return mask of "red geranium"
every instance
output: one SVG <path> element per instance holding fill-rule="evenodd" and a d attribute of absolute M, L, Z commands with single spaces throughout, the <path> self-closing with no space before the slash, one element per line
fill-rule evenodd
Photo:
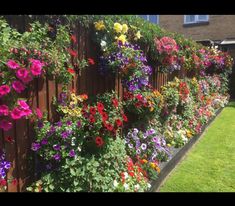
<path fill-rule="evenodd" d="M 117 126 L 119 127 L 122 126 L 123 123 L 122 122 L 120 119 L 118 119 L 115 121 Z"/>
<path fill-rule="evenodd" d="M 128 119 L 126 115 L 124 114 L 122 114 L 123 121 L 126 122 L 128 121 Z"/>
<path fill-rule="evenodd" d="M 117 109 L 118 105 L 118 101 L 115 97 L 113 100 L 112 98 L 112 102 L 115 108 L 116 107 Z"/>
<path fill-rule="evenodd" d="M 71 37 L 70 37 L 73 43 L 76 43 L 77 41 L 76 36 L 75 35 L 71 35 Z"/>
<path fill-rule="evenodd" d="M 90 58 L 88 58 L 88 60 L 89 64 L 94 65 L 95 64 L 94 59 Z"/>
<path fill-rule="evenodd" d="M 0 182 L 0 186 L 6 186 L 7 182 L 5 179 L 1 179 Z"/>
<path fill-rule="evenodd" d="M 94 116 L 90 115 L 89 119 L 90 123 L 95 123 L 96 120 L 95 120 Z"/>
<path fill-rule="evenodd" d="M 77 56 L 77 52 L 76 51 L 69 48 L 68 51 L 69 52 L 71 56 L 76 57 Z"/>
<path fill-rule="evenodd" d="M 102 118 L 102 120 L 104 123 L 107 119 L 108 121 L 108 116 L 106 112 L 102 112 L 101 114 Z"/>
<path fill-rule="evenodd" d="M 75 70 L 71 68 L 68 68 L 67 70 L 70 74 L 74 74 L 75 72 Z"/>
<path fill-rule="evenodd" d="M 96 113 L 96 109 L 94 107 L 90 107 L 90 110 L 89 110 L 92 115 L 95 115 Z"/>
<path fill-rule="evenodd" d="M 104 108 L 104 105 L 102 103 L 98 102 L 97 105 L 97 109 L 99 113 L 103 113 L 102 112 Z"/>
<path fill-rule="evenodd" d="M 104 143 L 104 141 L 101 137 L 97 136 L 99 137 L 96 137 L 95 142 L 97 146 L 97 147 L 101 147 Z"/>
<path fill-rule="evenodd" d="M 105 124 L 106 129 L 110 131 L 114 130 L 113 129 L 113 126 L 109 123 L 107 124 Z"/>

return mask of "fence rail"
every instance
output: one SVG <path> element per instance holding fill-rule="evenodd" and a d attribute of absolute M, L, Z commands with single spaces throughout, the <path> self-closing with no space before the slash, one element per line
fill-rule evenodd
<path fill-rule="evenodd" d="M 6 132 L 2 131 L 0 133 L 0 146 L 6 149 L 6 159 L 12 162 L 12 166 L 7 175 L 8 177 L 15 176 L 20 184 L 16 185 L 9 184 L 6 191 L 15 192 L 25 191 L 26 185 L 35 178 L 35 174 L 33 174 L 35 170 L 34 155 L 30 149 L 34 136 L 33 128 L 30 120 L 19 120 L 14 122 L 14 128 Z M 81 71 L 81 75 L 76 75 L 69 86 L 69 89 L 73 89 L 77 94 L 86 93 L 90 96 L 114 90 L 121 99 L 123 96 L 124 90 L 121 84 L 121 80 L 119 76 L 114 77 L 112 76 L 102 76 L 98 73 L 96 65 L 91 65 L 86 70 Z M 48 120 L 53 120 L 55 117 L 52 105 L 52 100 L 53 96 L 57 97 L 62 90 L 62 85 L 58 84 L 53 80 L 45 78 L 38 78 L 33 81 L 27 90 L 23 93 L 21 97 L 27 98 L 32 109 L 40 108 L 44 112 L 48 112 Z M 78 41 L 74 48 L 77 48 L 79 57 L 86 56 L 97 60 L 98 55 L 91 40 L 91 31 L 82 29 L 81 25 L 77 25 L 75 31 Z M 161 86 L 172 80 L 176 76 L 180 77 L 184 76 L 184 72 L 181 71 L 174 74 L 165 74 L 160 72 L 158 67 L 153 68 L 153 73 L 150 78 L 151 85 L 160 91 Z M 29 20 L 28 20 L 27 16 L 5 16 L 9 24 L 17 28 L 21 31 L 25 31 L 28 27 Z M 13 144 L 6 143 L 4 138 L 11 136 L 14 140 Z"/>

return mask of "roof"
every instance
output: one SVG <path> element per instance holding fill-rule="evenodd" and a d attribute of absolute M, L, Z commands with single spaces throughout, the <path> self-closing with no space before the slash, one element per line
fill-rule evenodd
<path fill-rule="evenodd" d="M 226 39 L 222 41 L 221 40 L 220 44 L 223 45 L 235 44 L 235 39 Z"/>

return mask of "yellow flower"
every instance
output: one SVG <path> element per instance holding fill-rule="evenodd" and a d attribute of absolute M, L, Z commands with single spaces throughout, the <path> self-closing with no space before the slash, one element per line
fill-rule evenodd
<path fill-rule="evenodd" d="M 127 33 L 128 29 L 128 28 L 127 24 L 123 24 L 122 27 L 122 32 L 123 34 Z"/>
<path fill-rule="evenodd" d="M 139 39 L 143 36 L 140 34 L 140 31 L 138 31 L 135 35 L 136 40 L 137 39 Z"/>
<path fill-rule="evenodd" d="M 189 139 L 190 138 L 193 136 L 191 131 L 189 130 L 186 131 L 186 135 Z"/>
<path fill-rule="evenodd" d="M 149 162 L 145 159 L 141 160 L 145 163 Z"/>
<path fill-rule="evenodd" d="M 157 165 L 155 168 L 155 169 L 159 174 L 161 170 L 160 169 Z"/>
<path fill-rule="evenodd" d="M 151 112 L 155 109 L 152 107 L 149 109 L 150 111 Z"/>
<path fill-rule="evenodd" d="M 104 25 L 103 21 L 97 21 L 99 22 L 94 22 L 94 23 L 96 30 L 100 31 L 98 30 L 104 30 L 105 29 L 105 25 Z"/>
<path fill-rule="evenodd" d="M 117 40 L 122 42 L 122 44 L 126 44 L 124 43 L 128 40 L 126 40 L 126 35 L 122 35 L 124 34 L 120 35 L 117 39 Z"/>
<path fill-rule="evenodd" d="M 150 165 L 153 169 L 156 168 L 156 164 L 152 162 L 151 161 Z"/>
<path fill-rule="evenodd" d="M 117 33 L 121 33 L 122 29 L 122 25 L 119 23 L 114 23 L 114 29 Z"/>

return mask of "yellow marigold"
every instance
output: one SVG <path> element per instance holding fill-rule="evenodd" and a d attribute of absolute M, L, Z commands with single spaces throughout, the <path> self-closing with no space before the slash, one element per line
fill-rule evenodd
<path fill-rule="evenodd" d="M 151 161 L 150 165 L 153 169 L 156 168 L 156 164 L 152 162 Z"/>
<path fill-rule="evenodd" d="M 94 23 L 96 30 L 104 30 L 105 28 L 104 22 L 102 21 L 97 21 L 99 22 L 94 22 Z"/>
<path fill-rule="evenodd" d="M 160 169 L 157 165 L 155 168 L 155 169 L 159 174 L 161 170 Z"/>
<path fill-rule="evenodd" d="M 122 31 L 122 25 L 119 23 L 114 23 L 114 29 L 117 33 L 121 33 Z"/>
<path fill-rule="evenodd" d="M 123 34 L 127 33 L 128 29 L 128 28 L 127 24 L 123 24 L 122 27 L 122 32 Z"/>
<path fill-rule="evenodd" d="M 121 44 L 126 44 L 124 43 L 128 40 L 126 40 L 126 35 L 122 35 L 124 34 L 120 35 L 117 39 L 117 41 L 121 41 L 123 43 Z"/>
<path fill-rule="evenodd" d="M 189 130 L 186 131 L 186 135 L 189 139 L 190 138 L 193 136 L 191 131 Z"/>

